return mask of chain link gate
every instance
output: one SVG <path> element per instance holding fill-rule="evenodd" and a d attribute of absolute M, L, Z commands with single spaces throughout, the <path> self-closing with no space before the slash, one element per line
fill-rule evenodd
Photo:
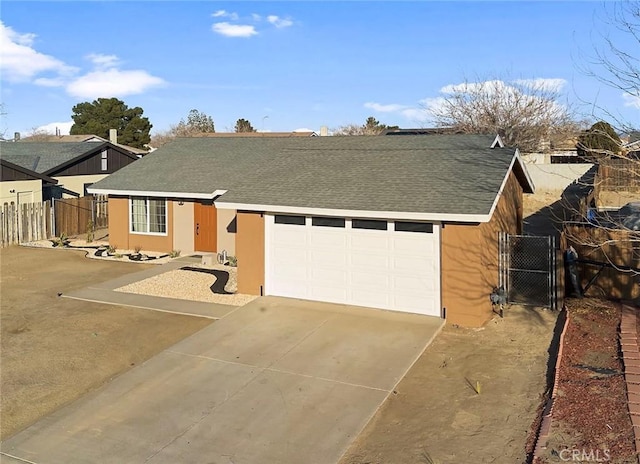
<path fill-rule="evenodd" d="M 501 232 L 499 238 L 499 284 L 505 291 L 508 303 L 540 306 L 552 309 L 557 309 L 557 269 L 555 236 L 536 236 L 512 235 Z"/>

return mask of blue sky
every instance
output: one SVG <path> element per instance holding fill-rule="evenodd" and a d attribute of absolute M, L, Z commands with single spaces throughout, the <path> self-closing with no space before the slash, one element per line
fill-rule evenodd
<path fill-rule="evenodd" d="M 573 103 L 578 111 L 589 117 L 594 103 L 640 126 L 640 100 L 625 99 L 620 91 L 606 87 L 580 70 L 602 34 L 612 29 L 601 21 L 610 5 L 598 2 L 363 2 L 300 1 L 272 2 L 148 1 L 138 2 L 62 1 L 56 2 L 2 1 L 0 45 L 1 97 L 5 112 L 0 129 L 10 137 L 16 130 L 25 133 L 37 127 L 69 129 L 73 105 L 100 97 L 119 97 L 131 107 L 141 106 L 154 127 L 152 132 L 165 131 L 195 108 L 213 117 L 217 131 L 233 130 L 237 118 L 248 118 L 257 130 L 282 131 L 359 123 L 372 116 L 387 124 L 405 127 L 429 126 L 429 118 L 423 107 L 438 99 L 445 86 L 491 78 L 546 79 L 562 88 L 562 103 Z M 634 47 L 628 36 L 614 36 L 622 46 Z"/>

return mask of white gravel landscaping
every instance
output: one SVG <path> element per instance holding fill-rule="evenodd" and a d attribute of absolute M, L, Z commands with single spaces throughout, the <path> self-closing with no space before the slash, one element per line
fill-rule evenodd
<path fill-rule="evenodd" d="M 234 293 L 227 295 L 213 293 L 209 287 L 217 280 L 214 275 L 200 272 L 185 270 L 173 270 L 115 289 L 115 291 L 153 296 L 222 304 L 238 306 L 244 305 L 257 298 L 258 296 Z M 229 271 L 229 281 L 224 289 L 229 292 L 236 292 L 237 288 L 236 268 L 221 265 L 212 267 Z"/>

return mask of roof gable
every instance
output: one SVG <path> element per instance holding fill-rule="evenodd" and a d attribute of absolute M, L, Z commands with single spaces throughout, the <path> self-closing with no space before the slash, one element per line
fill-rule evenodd
<path fill-rule="evenodd" d="M 50 175 L 94 154 L 106 147 L 111 147 L 126 156 L 134 160 L 138 159 L 136 155 L 120 147 L 107 142 L 96 143 L 78 142 L 30 142 L 26 143 L 14 142 L 3 142 L 0 146 L 0 157 L 8 161 L 41 174 Z"/>

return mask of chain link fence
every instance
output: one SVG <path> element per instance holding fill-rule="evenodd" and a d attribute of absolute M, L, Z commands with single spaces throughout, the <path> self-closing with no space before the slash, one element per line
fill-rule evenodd
<path fill-rule="evenodd" d="M 513 235 L 500 233 L 500 284 L 505 290 L 508 303 L 539 306 L 557 309 L 557 255 L 555 237 L 551 236 L 535 236 Z"/>

